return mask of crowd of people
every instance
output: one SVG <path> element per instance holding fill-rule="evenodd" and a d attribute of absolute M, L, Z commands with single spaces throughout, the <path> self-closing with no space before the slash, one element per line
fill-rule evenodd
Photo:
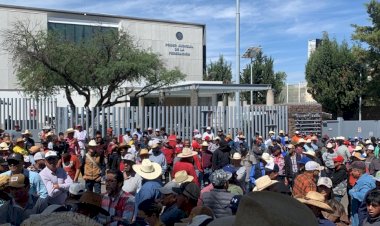
<path fill-rule="evenodd" d="M 194 130 L 191 139 L 184 139 L 175 131 L 166 132 L 165 128 L 127 130 L 123 136 L 115 137 L 112 128 L 108 128 L 105 138 L 99 131 L 91 138 L 81 124 L 62 132 L 57 134 L 45 126 L 35 142 L 29 130 L 22 132 L 19 127 L 9 133 L 1 131 L 0 146 L 0 224 L 23 225 L 70 225 L 221 225 L 350 225 L 356 226 L 380 225 L 380 140 L 373 137 L 368 139 L 320 136 L 311 133 L 305 134 L 296 131 L 290 136 L 281 129 L 277 135 L 273 130 L 263 135 L 256 133 L 249 145 L 242 131 L 235 134 L 225 134 L 223 130 L 206 127 L 204 131 Z"/>

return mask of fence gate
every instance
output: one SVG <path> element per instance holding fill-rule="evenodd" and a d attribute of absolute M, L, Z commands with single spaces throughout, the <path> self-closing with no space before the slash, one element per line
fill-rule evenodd
<path fill-rule="evenodd" d="M 156 128 L 165 127 L 168 133 L 174 132 L 184 138 L 191 139 L 192 132 L 195 128 L 203 131 L 207 126 L 211 126 L 215 132 L 218 129 L 223 129 L 227 135 L 228 132 L 234 136 L 238 130 L 242 130 L 249 143 L 256 133 L 266 136 L 271 129 L 278 133 L 281 130 L 288 131 L 288 108 L 284 105 L 267 106 L 259 105 L 254 106 L 240 107 L 240 111 L 237 111 L 236 107 L 230 106 L 225 107 L 215 106 L 157 106 L 135 107 L 120 107 L 98 108 L 77 108 L 72 113 L 69 107 L 58 107 L 56 110 L 56 132 L 62 132 L 71 127 L 75 127 L 76 124 L 82 124 L 88 132 L 89 136 L 93 137 L 96 131 L 101 131 L 104 136 L 107 128 L 112 127 L 115 135 L 124 134 L 127 128 L 133 130 L 137 127 L 144 129 L 149 127 Z M 241 112 L 240 116 L 235 112 Z"/>

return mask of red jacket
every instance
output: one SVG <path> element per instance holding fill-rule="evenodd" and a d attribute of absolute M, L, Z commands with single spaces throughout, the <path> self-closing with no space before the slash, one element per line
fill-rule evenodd
<path fill-rule="evenodd" d="M 174 178 L 175 173 L 179 171 L 184 170 L 186 171 L 188 175 L 190 175 L 194 177 L 193 182 L 197 184 L 199 187 L 199 183 L 197 175 L 194 168 L 194 165 L 188 162 L 183 162 L 179 161 L 174 164 L 174 165 L 172 173 L 172 177 Z"/>

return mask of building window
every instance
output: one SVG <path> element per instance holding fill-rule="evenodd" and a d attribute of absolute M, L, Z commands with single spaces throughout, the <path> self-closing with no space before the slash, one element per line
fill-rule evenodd
<path fill-rule="evenodd" d="M 84 40 L 85 39 L 93 37 L 94 34 L 98 32 L 117 32 L 119 28 L 113 27 L 109 27 L 93 26 L 89 25 L 69 24 L 49 22 L 48 23 L 48 30 L 51 31 L 57 32 L 64 40 L 71 41 L 78 43 Z"/>

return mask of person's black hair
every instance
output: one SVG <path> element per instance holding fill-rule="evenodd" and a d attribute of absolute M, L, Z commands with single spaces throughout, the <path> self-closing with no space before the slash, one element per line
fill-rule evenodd
<path fill-rule="evenodd" d="M 122 172 L 119 170 L 111 169 L 107 171 L 107 174 L 114 174 L 117 181 L 119 183 L 124 181 L 124 178 Z"/>
<path fill-rule="evenodd" d="M 59 132 L 59 136 L 64 135 L 64 133 L 63 132 Z"/>
<path fill-rule="evenodd" d="M 148 199 L 146 200 L 145 200 L 138 205 L 138 209 L 144 212 L 146 216 L 152 216 L 154 213 L 158 218 L 162 210 L 162 206 L 160 204 L 156 203 L 154 199 Z"/>
<path fill-rule="evenodd" d="M 372 204 L 380 205 L 380 190 L 378 189 L 374 190 L 373 190 L 369 192 L 367 197 L 366 200 L 365 199 L 367 205 Z"/>

